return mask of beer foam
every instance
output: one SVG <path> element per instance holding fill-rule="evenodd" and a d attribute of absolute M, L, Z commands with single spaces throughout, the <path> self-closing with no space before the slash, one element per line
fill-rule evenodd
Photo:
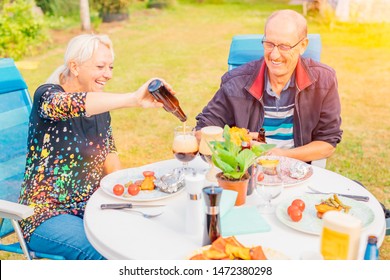
<path fill-rule="evenodd" d="M 216 126 L 206 126 L 208 127 L 203 127 L 201 130 L 202 134 L 210 135 L 214 135 L 217 136 L 222 135 L 223 131 L 223 128 Z"/>
<path fill-rule="evenodd" d="M 178 135 L 174 137 L 174 139 L 172 149 L 176 152 L 181 152 L 185 153 L 194 152 L 198 151 L 198 143 L 196 137 L 193 135 Z"/>

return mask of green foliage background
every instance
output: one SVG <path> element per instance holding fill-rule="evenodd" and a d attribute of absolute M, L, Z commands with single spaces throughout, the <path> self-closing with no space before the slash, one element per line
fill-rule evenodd
<path fill-rule="evenodd" d="M 28 54 L 30 55 L 35 54 L 40 50 L 40 45 L 47 40 L 47 35 L 43 23 L 43 19 L 33 12 L 32 8 L 33 6 L 33 0 L 17 0 L 13 1 L 9 0 L 4 0 L 0 2 L 0 57 L 11 57 L 15 59 L 18 59 Z"/>

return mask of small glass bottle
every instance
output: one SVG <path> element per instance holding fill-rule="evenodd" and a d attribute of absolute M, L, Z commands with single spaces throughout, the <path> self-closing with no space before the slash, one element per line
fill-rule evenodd
<path fill-rule="evenodd" d="M 369 236 L 368 238 L 367 245 L 364 256 L 364 260 L 378 260 L 379 258 L 379 251 L 377 245 L 377 237 L 375 236 Z"/>
<path fill-rule="evenodd" d="M 185 122 L 187 119 L 187 117 L 181 108 L 178 99 L 170 92 L 166 89 L 162 81 L 157 79 L 154 79 L 148 86 L 148 90 L 153 96 L 157 101 L 163 103 L 164 107 L 164 109 L 168 112 L 170 112 L 178 118 L 181 122 Z"/>
<path fill-rule="evenodd" d="M 266 143 L 265 130 L 263 127 L 261 127 L 258 133 L 258 136 L 257 141 L 261 143 Z"/>

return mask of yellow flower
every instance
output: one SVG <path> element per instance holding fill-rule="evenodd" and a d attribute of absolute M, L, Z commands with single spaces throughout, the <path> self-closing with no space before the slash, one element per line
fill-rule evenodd
<path fill-rule="evenodd" d="M 251 137 L 249 134 L 248 130 L 244 128 L 232 127 L 231 127 L 229 131 L 230 137 L 231 137 L 231 141 L 237 145 L 237 146 L 241 146 L 242 142 L 244 141 L 248 143 L 250 143 L 251 139 Z"/>

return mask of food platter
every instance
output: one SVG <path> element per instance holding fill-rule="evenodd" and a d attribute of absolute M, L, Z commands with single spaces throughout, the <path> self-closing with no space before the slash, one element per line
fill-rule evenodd
<path fill-rule="evenodd" d="M 134 182 L 138 180 L 143 180 L 144 178 L 142 174 L 144 170 L 134 168 L 130 169 L 125 169 L 117 171 L 107 175 L 101 180 L 100 185 L 101 189 L 108 195 L 112 197 L 127 201 L 142 202 L 147 202 L 159 200 L 169 198 L 178 194 L 185 189 L 183 187 L 176 192 L 172 193 L 161 192 L 157 187 L 153 190 L 141 190 L 137 195 L 133 196 L 129 195 L 126 188 L 124 194 L 119 196 L 113 193 L 113 189 L 114 185 L 119 184 L 124 185 L 130 181 Z M 155 174 L 156 177 L 159 177 L 165 174 L 160 174 L 161 171 Z"/>
<path fill-rule="evenodd" d="M 268 260 L 290 260 L 291 258 L 287 256 L 283 253 L 274 249 L 263 247 L 262 248 L 264 254 Z M 212 245 L 208 245 L 200 248 L 191 253 L 189 257 L 186 259 L 190 259 L 194 256 L 200 254 L 204 251 L 209 250 L 209 249 L 211 246 Z"/>
<path fill-rule="evenodd" d="M 322 225 L 323 221 L 317 217 L 317 213 L 315 205 L 320 203 L 322 199 L 325 200 L 331 195 L 314 194 L 309 195 L 305 195 L 297 197 L 291 197 L 279 203 L 276 209 L 276 215 L 279 220 L 284 224 L 294 229 L 305 233 L 317 235 L 321 235 Z M 352 207 L 351 208 L 348 214 L 349 214 L 361 220 L 362 224 L 362 228 L 368 227 L 374 220 L 374 213 L 364 202 L 360 202 L 355 200 L 343 197 L 342 199 L 342 203 Z M 306 206 L 303 212 L 302 219 L 298 222 L 293 222 L 287 213 L 287 209 L 291 204 L 294 199 L 300 199 L 304 201 Z"/>
<path fill-rule="evenodd" d="M 275 158 L 279 160 L 284 187 L 290 187 L 298 185 L 303 183 L 310 179 L 310 178 L 313 174 L 313 170 L 312 166 L 302 161 L 296 159 L 280 156 L 272 156 L 272 158 Z M 291 175 L 291 168 L 296 167 L 294 166 L 299 166 L 304 168 L 307 170 L 306 171 L 303 177 L 296 178 Z M 265 157 L 266 158 L 268 156 L 264 156 L 261 158 Z"/>

